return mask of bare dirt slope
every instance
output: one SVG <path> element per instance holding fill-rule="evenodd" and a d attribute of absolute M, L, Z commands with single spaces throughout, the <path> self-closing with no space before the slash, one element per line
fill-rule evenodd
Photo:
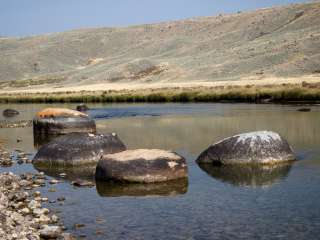
<path fill-rule="evenodd" d="M 54 88 L 82 86 L 94 84 L 118 84 L 122 85 L 141 84 L 167 84 L 206 82 L 250 80 L 260 80 L 273 78 L 300 78 L 311 75 L 320 79 L 320 2 L 316 3 L 301 4 L 275 8 L 261 9 L 257 11 L 191 19 L 179 21 L 119 28 L 109 28 L 87 29 L 23 38 L 0 38 L 0 89 L 35 88 L 45 86 Z"/>

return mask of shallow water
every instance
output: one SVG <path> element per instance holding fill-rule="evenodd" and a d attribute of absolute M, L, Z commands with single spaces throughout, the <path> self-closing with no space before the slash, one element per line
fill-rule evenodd
<path fill-rule="evenodd" d="M 320 134 L 320 106 L 311 106 L 312 111 L 308 113 L 297 112 L 298 106 L 234 104 L 156 104 L 106 105 L 89 105 L 89 114 L 97 120 L 97 125 L 99 133 L 116 132 L 129 148 L 161 148 L 174 150 L 185 157 L 188 161 L 189 173 L 188 182 L 178 182 L 159 185 L 119 185 L 98 182 L 95 188 L 74 188 L 68 179 L 56 186 L 57 192 L 48 192 L 48 187 L 40 189 L 44 196 L 54 199 L 60 196 L 66 196 L 65 205 L 49 204 L 49 208 L 56 210 L 69 230 L 77 235 L 85 234 L 88 239 L 319 239 L 320 229 Z M 286 138 L 294 149 L 298 159 L 295 163 L 272 168 L 268 167 L 256 169 L 233 169 L 200 167 L 194 162 L 198 154 L 214 142 L 231 135 L 254 130 L 275 130 Z M 33 136 L 31 127 L 23 129 L 0 129 L 0 139 L 4 140 L 8 150 L 19 149 L 32 153 L 36 151 L 33 145 Z M 46 105 L 0 105 L 0 110 L 10 107 L 20 110 L 21 114 L 14 119 L 31 119 L 37 111 Z M 0 171 L 12 171 L 17 172 L 36 171 L 32 165 L 22 164 L 7 168 L 0 168 Z M 78 229 L 73 228 L 75 223 L 83 223 L 85 227 Z M 50 176 L 57 176 L 57 172 L 45 172 Z M 53 106 L 75 107 L 75 105 L 62 105 L 57 104 Z M 21 138 L 23 142 L 17 143 L 16 138 Z"/>

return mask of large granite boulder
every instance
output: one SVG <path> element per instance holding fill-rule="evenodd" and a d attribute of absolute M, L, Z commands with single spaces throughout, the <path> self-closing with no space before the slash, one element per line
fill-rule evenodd
<path fill-rule="evenodd" d="M 52 141 L 42 146 L 34 157 L 33 162 L 35 165 L 54 166 L 73 167 L 86 165 L 97 164 L 99 160 L 103 155 L 108 154 L 120 152 L 126 150 L 125 146 L 116 134 L 111 134 L 105 135 L 86 133 L 72 133 L 55 138 L 53 141 Z"/>
<path fill-rule="evenodd" d="M 37 113 L 33 121 L 33 127 L 35 135 L 52 135 L 65 134 L 73 132 L 83 132 L 96 133 L 96 126 L 94 120 L 89 117 L 88 115 L 78 111 L 68 109 L 60 108 L 47 108 Z"/>
<path fill-rule="evenodd" d="M 258 131 L 254 132 L 246 133 L 230 137 L 211 145 L 208 149 L 201 153 L 197 160 L 198 163 L 211 163 L 219 165 L 238 164 L 273 164 L 295 160 L 294 154 L 288 142 L 277 133 L 269 131 Z"/>
<path fill-rule="evenodd" d="M 136 182 L 145 183 L 162 182 L 182 178 L 187 178 L 187 165 L 184 158 L 173 152 L 156 149 L 138 149 L 136 150 L 129 150 L 114 154 L 105 155 L 99 162 L 96 169 L 96 179 L 101 180 L 111 180 L 123 182 Z"/>
<path fill-rule="evenodd" d="M 12 117 L 20 114 L 19 113 L 17 110 L 13 109 L 5 109 L 3 112 L 3 116 L 8 117 Z"/>

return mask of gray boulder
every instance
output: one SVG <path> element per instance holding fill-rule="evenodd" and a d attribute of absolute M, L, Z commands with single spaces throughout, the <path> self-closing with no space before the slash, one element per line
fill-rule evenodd
<path fill-rule="evenodd" d="M 33 129 L 35 135 L 54 135 L 65 134 L 73 132 L 83 132 L 96 133 L 96 128 L 95 121 L 88 116 L 88 115 L 78 111 L 68 109 L 60 108 L 47 108 L 39 112 L 38 112 L 33 120 Z"/>
<path fill-rule="evenodd" d="M 238 164 L 273 164 L 295 160 L 294 154 L 288 142 L 277 133 L 269 131 L 257 131 L 233 136 L 222 140 L 212 145 L 206 150 L 202 152 L 196 161 L 199 163 L 211 163 L 219 165 Z"/>
<path fill-rule="evenodd" d="M 102 155 L 120 152 L 126 150 L 126 147 L 116 134 L 109 134 L 105 135 L 86 133 L 71 133 L 66 135 L 61 136 L 46 144 L 41 147 L 33 159 L 33 163 L 37 165 L 67 167 L 73 167 L 93 164 L 97 164 Z"/>
<path fill-rule="evenodd" d="M 8 117 L 12 117 L 20 114 L 19 113 L 17 110 L 13 109 L 5 109 L 3 112 L 3 116 Z"/>
<path fill-rule="evenodd" d="M 96 169 L 96 179 L 101 180 L 111 180 L 123 182 L 136 182 L 145 183 L 162 182 L 182 178 L 187 178 L 187 165 L 184 158 L 173 152 L 156 149 L 138 149 L 136 150 L 129 150 L 114 154 L 105 155 L 99 162 Z"/>

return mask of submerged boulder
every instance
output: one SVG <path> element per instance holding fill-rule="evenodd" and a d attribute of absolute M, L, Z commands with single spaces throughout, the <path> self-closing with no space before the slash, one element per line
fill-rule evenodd
<path fill-rule="evenodd" d="M 116 134 L 111 134 L 105 135 L 86 133 L 71 133 L 66 135 L 61 136 L 46 144 L 42 146 L 34 157 L 33 162 L 35 165 L 56 166 L 73 167 L 93 164 L 97 164 L 102 155 L 120 152 L 126 150 L 126 147 Z"/>
<path fill-rule="evenodd" d="M 312 110 L 309 108 L 300 108 L 296 111 L 303 112 L 309 112 Z"/>
<path fill-rule="evenodd" d="M 208 149 L 201 153 L 197 160 L 198 163 L 211 163 L 220 165 L 237 164 L 273 164 L 295 160 L 294 154 L 288 142 L 277 133 L 269 131 L 256 131 L 258 132 L 253 132 L 232 136 L 210 146 Z"/>
<path fill-rule="evenodd" d="M 17 110 L 13 109 L 5 109 L 3 112 L 3 116 L 8 117 L 12 117 L 20 114 L 19 113 Z"/>
<path fill-rule="evenodd" d="M 94 121 L 88 115 L 78 111 L 62 108 L 47 108 L 35 114 L 36 116 L 33 121 L 33 127 L 35 135 L 45 135 L 64 134 L 74 132 L 83 132 L 96 133 L 96 126 Z"/>
<path fill-rule="evenodd" d="M 162 182 L 182 178 L 187 178 L 187 166 L 184 158 L 173 152 L 156 149 L 138 149 L 136 150 L 129 150 L 114 154 L 105 155 L 99 162 L 96 169 L 96 179 L 101 180 L 111 180 L 123 182 L 139 182 L 143 183 Z"/>
<path fill-rule="evenodd" d="M 76 108 L 77 111 L 84 112 L 89 110 L 89 107 L 86 105 L 82 103 L 83 104 L 78 105 Z"/>
<path fill-rule="evenodd" d="M 52 177 L 56 179 L 62 179 L 70 181 L 83 180 L 87 180 L 91 181 L 94 180 L 96 165 L 97 164 L 91 164 L 84 167 L 82 166 L 84 165 L 74 166 L 48 165 L 42 164 L 38 164 L 34 162 L 34 167 L 37 171 L 46 173 L 44 174 L 51 177 Z"/>

